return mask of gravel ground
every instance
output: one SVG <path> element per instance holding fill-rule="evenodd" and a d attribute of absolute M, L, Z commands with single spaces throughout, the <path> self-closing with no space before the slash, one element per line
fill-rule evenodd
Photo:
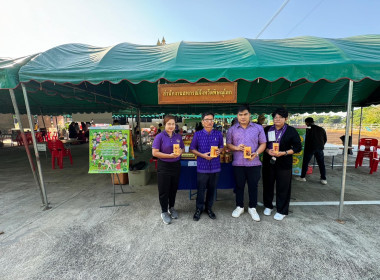
<path fill-rule="evenodd" d="M 140 187 L 124 186 L 125 190 L 133 193 L 117 195 L 117 203 L 130 203 L 127 207 L 99 208 L 99 206 L 112 204 L 112 187 L 109 176 L 88 174 L 88 145 L 72 147 L 74 162 L 73 167 L 65 160 L 63 170 L 53 170 L 42 154 L 43 171 L 51 210 L 41 211 L 41 199 L 32 177 L 23 148 L 0 148 L 0 231 L 4 232 L 0 237 L 0 279 L 319 279 L 380 279 L 379 205 L 345 205 L 343 216 L 345 224 L 337 223 L 338 206 L 291 206 L 291 214 L 281 222 L 262 215 L 263 207 L 257 207 L 262 222 L 254 222 L 246 211 L 240 218 L 232 218 L 231 214 L 235 204 L 233 190 L 220 190 L 214 208 L 218 219 L 212 220 L 203 214 L 199 223 L 192 220 L 196 201 L 188 199 L 188 191 L 179 191 L 176 204 L 180 217 L 170 225 L 164 225 L 160 219 L 158 195 L 154 174 L 148 186 Z M 292 202 L 317 201 L 339 201 L 342 167 L 328 169 L 328 186 L 320 185 L 318 178 L 318 168 L 308 179 L 308 183 L 293 181 Z M 379 173 L 368 175 L 368 166 L 355 169 L 349 166 L 345 199 L 350 201 L 371 200 L 380 200 Z M 261 201 L 262 188 L 260 183 L 259 197 Z M 147 151 L 139 160 L 149 156 Z M 350 158 L 351 165 L 355 158 Z"/>

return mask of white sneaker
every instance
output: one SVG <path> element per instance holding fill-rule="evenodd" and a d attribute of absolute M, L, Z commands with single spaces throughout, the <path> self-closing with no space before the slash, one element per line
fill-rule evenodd
<path fill-rule="evenodd" d="M 265 208 L 263 214 L 267 216 L 270 216 L 272 212 L 273 209 L 267 208 Z"/>
<path fill-rule="evenodd" d="M 321 181 L 321 184 L 326 185 L 327 184 L 327 180 L 325 180 L 321 179 L 320 183 Z"/>
<path fill-rule="evenodd" d="M 293 178 L 295 178 L 295 180 L 305 182 L 307 181 L 306 178 L 302 178 L 302 177 L 297 176 Z"/>
<path fill-rule="evenodd" d="M 284 219 L 286 215 L 280 214 L 281 213 L 277 213 L 274 215 L 274 219 L 280 221 Z"/>
<path fill-rule="evenodd" d="M 244 214 L 244 208 L 242 208 L 238 206 L 237 206 L 235 210 L 232 212 L 232 216 L 236 218 L 239 217 L 243 212 Z"/>
<path fill-rule="evenodd" d="M 248 212 L 251 216 L 254 221 L 258 222 L 260 221 L 260 217 L 257 212 L 256 209 L 257 208 L 248 208 Z"/>

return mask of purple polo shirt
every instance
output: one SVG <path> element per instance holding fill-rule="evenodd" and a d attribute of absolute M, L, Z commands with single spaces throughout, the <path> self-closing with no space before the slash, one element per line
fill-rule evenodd
<path fill-rule="evenodd" d="M 212 130 L 209 134 L 204 128 L 203 130 L 195 132 L 193 139 L 190 146 L 190 150 L 196 150 L 201 153 L 205 153 L 210 152 L 212 146 L 217 146 L 222 149 L 224 145 L 223 140 L 223 136 L 221 132 L 216 130 Z M 207 160 L 198 156 L 197 159 L 197 172 L 202 173 L 215 173 L 221 171 L 220 158 L 218 157 L 214 158 L 210 160 Z"/>
<path fill-rule="evenodd" d="M 275 142 L 280 143 L 281 139 L 285 132 L 287 128 L 287 124 L 285 124 L 281 129 L 277 130 L 274 125 L 269 128 L 268 133 L 271 131 L 275 131 L 275 141 L 269 141 L 269 137 L 268 140 L 267 147 L 268 149 L 272 149 L 273 147 L 273 142 Z"/>
<path fill-rule="evenodd" d="M 180 144 L 180 148 L 184 150 L 184 144 L 182 140 L 182 136 L 179 134 L 173 132 L 171 138 L 165 130 L 164 131 L 158 134 L 155 138 L 152 147 L 153 149 L 157 149 L 161 152 L 167 154 L 169 154 L 173 153 L 173 144 Z M 176 158 L 161 158 L 160 160 L 167 162 L 175 162 L 179 160 L 180 160 L 180 156 Z"/>
<path fill-rule="evenodd" d="M 234 125 L 228 130 L 227 135 L 226 144 L 232 144 L 236 146 L 243 144 L 246 146 L 250 146 L 252 152 L 256 152 L 260 144 L 266 143 L 266 138 L 264 130 L 262 126 L 251 122 L 245 129 L 238 123 Z M 255 157 L 253 160 L 245 159 L 242 151 L 233 151 L 233 161 L 232 166 L 258 166 L 262 165 L 259 157 Z"/>

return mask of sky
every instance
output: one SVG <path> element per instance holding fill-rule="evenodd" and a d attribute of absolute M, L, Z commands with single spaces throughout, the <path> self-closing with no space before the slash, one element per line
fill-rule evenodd
<path fill-rule="evenodd" d="M 248 38 L 255 38 L 283 4 L 284 0 L 168 0 L 90 0 L 66 0 L 62 1 L 46 0 L 0 0 L 0 57 L 9 57 L 16 58 L 44 51 L 56 46 L 69 43 L 80 43 L 103 47 L 111 46 L 123 42 L 147 45 L 154 45 L 164 36 L 167 43 L 182 41 L 199 41 L 204 42 L 228 40 L 241 37 Z M 258 39 L 278 39 L 302 36 L 315 36 L 329 38 L 339 38 L 369 34 L 380 34 L 380 0 L 291 0 Z"/>

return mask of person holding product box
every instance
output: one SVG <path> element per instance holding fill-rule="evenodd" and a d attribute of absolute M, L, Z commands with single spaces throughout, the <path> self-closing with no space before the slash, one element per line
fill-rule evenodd
<path fill-rule="evenodd" d="M 267 146 L 263 158 L 263 197 L 265 209 L 264 210 L 264 215 L 270 216 L 273 209 L 274 185 L 276 182 L 276 204 L 277 212 L 274 216 L 274 220 L 282 220 L 288 213 L 290 199 L 292 174 L 293 154 L 301 151 L 302 147 L 300 137 L 296 129 L 286 124 L 288 116 L 288 111 L 284 108 L 277 108 L 272 114 L 274 125 L 265 127 L 265 132 L 267 139 Z"/>
<path fill-rule="evenodd" d="M 238 122 L 233 125 L 228 131 L 226 140 L 228 148 L 233 151 L 233 165 L 236 184 L 236 208 L 232 213 L 232 217 L 239 217 L 244 211 L 244 190 L 246 182 L 248 183 L 249 203 L 248 213 L 249 213 L 254 221 L 260 221 L 260 217 L 256 211 L 258 191 L 258 184 L 261 174 L 261 163 L 259 159 L 259 154 L 265 150 L 266 146 L 266 139 L 263 127 L 262 126 L 251 122 L 251 116 L 249 107 L 245 105 L 238 108 L 237 118 Z"/>
<path fill-rule="evenodd" d="M 152 147 L 152 155 L 158 158 L 157 165 L 157 178 L 160 204 L 162 212 L 161 217 L 165 224 L 171 224 L 172 219 L 178 219 L 178 213 L 174 208 L 176 195 L 179 182 L 181 165 L 180 160 L 181 154 L 183 153 L 184 145 L 181 135 L 174 132 L 176 126 L 175 121 L 175 117 L 170 115 L 164 116 L 164 130 L 155 137 Z"/>
<path fill-rule="evenodd" d="M 223 136 L 221 132 L 213 129 L 214 119 L 214 113 L 207 112 L 202 114 L 202 121 L 203 129 L 199 131 L 195 132 L 193 139 L 190 146 L 190 151 L 196 155 L 197 155 L 197 188 L 196 211 L 193 217 L 193 221 L 198 221 L 204 209 L 211 219 L 216 219 L 216 216 L 212 210 L 212 208 L 216 195 L 216 187 L 218 182 L 219 174 L 221 170 L 221 166 L 219 156 L 224 146 L 223 141 Z M 205 198 L 205 193 L 207 189 L 206 201 Z"/>

